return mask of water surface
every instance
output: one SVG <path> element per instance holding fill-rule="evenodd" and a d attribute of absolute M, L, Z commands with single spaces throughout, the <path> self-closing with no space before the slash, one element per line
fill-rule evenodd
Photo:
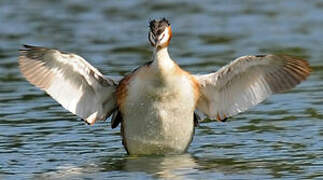
<path fill-rule="evenodd" d="M 142 0 L 104 1 L 94 0 L 90 1 L 80 0 L 65 1 L 61 0 L 2 0 L 0 6 L 0 178 L 8 179 L 26 178 L 35 179 L 52 178 L 65 179 L 81 178 L 120 179 L 157 179 L 161 178 L 190 179 L 316 179 L 323 178 L 323 40 L 323 3 L 319 1 L 296 0 L 292 1 L 216 1 L 212 0 L 194 1 L 165 1 L 153 2 Z M 287 93 L 273 96 L 260 105 L 223 123 L 206 121 L 197 128 L 195 138 L 187 153 L 182 155 L 137 157 L 127 156 L 121 144 L 119 128 L 111 130 L 109 118 L 106 122 L 99 122 L 92 126 L 87 126 L 78 118 L 65 110 L 43 92 L 29 84 L 19 72 L 17 62 L 18 50 L 23 43 L 51 47 L 80 54 L 103 73 L 107 75 L 123 75 L 139 65 L 151 60 L 151 49 L 147 41 L 148 21 L 156 17 L 167 17 L 171 21 L 174 35 L 169 50 L 172 56 L 180 66 L 193 73 L 205 73 L 215 71 L 235 58 L 243 55 L 269 53 L 288 54 L 308 59 L 314 71 L 308 80 Z"/>

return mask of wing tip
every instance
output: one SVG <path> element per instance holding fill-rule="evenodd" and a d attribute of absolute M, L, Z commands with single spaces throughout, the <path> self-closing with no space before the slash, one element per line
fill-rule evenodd
<path fill-rule="evenodd" d="M 284 56 L 287 60 L 287 64 L 288 64 L 292 65 L 295 69 L 299 70 L 299 75 L 302 76 L 302 80 L 304 80 L 309 76 L 312 71 L 313 73 L 313 69 L 310 66 L 309 62 L 306 60 L 302 58 L 290 56 Z"/>
<path fill-rule="evenodd" d="M 39 46 L 36 46 L 25 44 L 20 45 L 23 47 L 19 49 L 19 52 L 23 52 L 31 50 L 36 48 Z"/>
<path fill-rule="evenodd" d="M 50 49 L 45 47 L 32 45 L 26 44 L 22 44 L 21 46 L 23 47 L 19 49 L 19 52 L 24 55 L 27 55 L 22 53 L 25 53 L 32 52 L 42 50 L 50 50 Z"/>

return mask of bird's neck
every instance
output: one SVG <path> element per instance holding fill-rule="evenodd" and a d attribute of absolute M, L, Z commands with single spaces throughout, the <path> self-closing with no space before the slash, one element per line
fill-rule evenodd
<path fill-rule="evenodd" d="M 175 63 L 170 57 L 168 53 L 167 47 L 165 47 L 160 49 L 158 48 L 154 49 L 153 58 L 153 64 L 152 62 L 153 67 L 160 71 L 160 72 L 165 71 L 167 72 L 168 71 L 172 70 L 175 66 L 176 65 Z"/>

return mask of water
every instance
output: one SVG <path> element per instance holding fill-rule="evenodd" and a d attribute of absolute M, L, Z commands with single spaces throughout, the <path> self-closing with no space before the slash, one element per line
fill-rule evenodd
<path fill-rule="evenodd" d="M 270 1 L 169 1 L 152 2 L 143 0 L 133 1 L 94 1 L 76 0 L 69 1 L 57 0 L 23 0 L 19 1 L 3 0 L 0 3 L 0 149 L 0 179 L 40 179 L 45 178 L 72 179 L 85 178 L 112 179 L 157 179 L 161 178 L 188 179 L 316 179 L 323 178 L 323 56 L 322 52 L 323 42 L 323 3 L 319 1 L 284 1 L 280 0 Z M 121 144 L 119 129 L 111 130 L 109 120 L 88 126 L 75 116 L 65 110 L 43 92 L 30 85 L 20 74 L 17 65 L 18 50 L 23 43 L 51 47 L 80 54 L 106 75 L 123 75 L 137 66 L 151 60 L 151 50 L 147 41 L 148 22 L 150 18 L 167 16 L 171 21 L 174 33 L 170 48 L 171 56 L 185 69 L 194 73 L 212 72 L 239 56 L 250 54 L 279 53 L 294 55 L 308 59 L 314 70 L 309 79 L 293 90 L 283 94 L 273 96 L 260 105 L 223 123 L 208 121 L 201 124 L 187 153 L 183 155 L 137 157 L 127 156 Z"/>

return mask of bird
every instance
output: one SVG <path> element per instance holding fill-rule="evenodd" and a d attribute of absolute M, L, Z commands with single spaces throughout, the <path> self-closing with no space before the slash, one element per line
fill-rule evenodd
<path fill-rule="evenodd" d="M 196 127 L 201 120 L 199 114 L 204 114 L 208 119 L 224 122 L 229 118 L 250 108 L 260 103 L 273 94 L 284 92 L 296 86 L 308 77 L 311 71 L 309 63 L 303 59 L 287 55 L 277 55 L 273 54 L 241 56 L 216 71 L 205 74 L 192 74 L 182 69 L 169 55 L 168 49 L 172 36 L 172 26 L 166 18 L 152 19 L 149 23 L 148 39 L 153 49 L 152 60 L 134 70 L 118 80 L 105 76 L 80 56 L 75 54 L 38 46 L 24 45 L 20 50 L 20 54 L 18 58 L 21 73 L 29 82 L 43 90 L 66 109 L 79 117 L 89 124 L 93 124 L 99 120 L 105 120 L 111 116 L 111 125 L 114 129 L 121 123 L 122 144 L 129 155 L 156 155 L 185 153 L 192 141 Z"/>

